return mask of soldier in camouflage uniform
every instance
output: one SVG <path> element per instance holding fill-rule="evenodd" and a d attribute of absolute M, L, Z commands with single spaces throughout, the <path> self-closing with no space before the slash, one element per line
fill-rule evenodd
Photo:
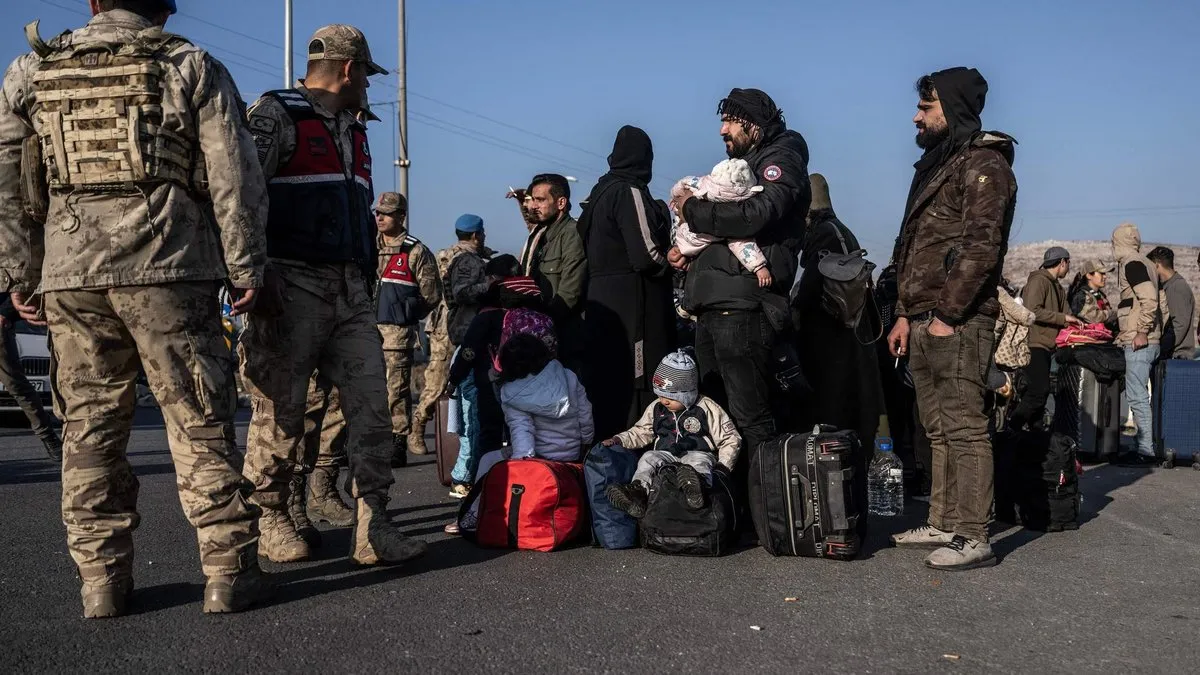
<path fill-rule="evenodd" d="M 174 1 L 93 0 L 89 25 L 42 43 L 33 24 L 26 32 L 34 52 L 18 57 L 6 73 L 0 104 L 0 284 L 12 288 L 14 303 L 25 318 L 37 320 L 40 308 L 30 294 L 40 282 L 57 365 L 54 386 L 64 421 L 63 514 L 69 550 L 81 576 L 84 617 L 109 617 L 124 614 L 133 586 L 133 531 L 138 525 L 138 481 L 126 457 L 140 360 L 163 414 L 185 515 L 196 530 L 206 584 L 203 609 L 207 612 L 239 611 L 268 590 L 257 563 L 257 509 L 248 499 L 252 486 L 241 476 L 233 422 L 236 402 L 231 355 L 224 339 L 217 294 L 222 280 L 229 282 L 238 314 L 252 309 L 265 278 L 265 185 L 243 117 L 245 107 L 227 70 L 208 53 L 161 29 L 175 9 Z M 31 133 L 40 137 L 49 205 L 44 230 L 22 217 L 18 171 L 22 144 Z"/>
<path fill-rule="evenodd" d="M 336 387 L 326 378 L 315 372 L 310 380 L 304 429 L 302 456 L 298 472 L 292 476 L 288 510 L 298 534 L 312 547 L 320 546 L 321 536 L 309 518 L 341 528 L 354 523 L 354 510 L 344 503 L 336 487 L 337 478 L 341 468 L 347 464 L 346 445 L 348 436 L 346 422 Z M 365 103 L 355 115 L 359 122 L 381 121 Z"/>
<path fill-rule="evenodd" d="M 896 546 L 935 549 L 924 563 L 935 569 L 963 570 L 994 565 L 997 561 L 988 541 L 988 526 L 993 504 L 993 454 L 988 430 L 990 407 L 985 378 L 994 352 L 996 320 L 1000 312 L 998 292 L 1018 188 L 1011 166 L 1014 156 L 1014 139 L 998 132 L 982 132 L 980 120 L 988 85 L 977 69 L 954 68 L 922 77 L 918 82 L 917 144 L 926 151 L 918 163 L 892 261 L 896 264 L 899 299 L 895 311 L 898 319 L 887 340 L 893 357 L 909 356 L 919 413 L 931 445 L 933 482 L 927 525 L 891 537 Z"/>
<path fill-rule="evenodd" d="M 482 219 L 472 214 L 465 214 L 456 221 L 455 229 L 458 243 L 435 254 L 443 289 L 442 302 L 430 317 L 429 328 L 430 359 L 426 367 L 420 399 L 413 417 L 407 448 L 414 454 L 426 454 L 428 450 L 424 442 L 424 429 L 437 402 L 446 392 L 451 358 L 455 349 L 461 342 L 468 326 L 478 310 L 479 301 L 495 279 L 487 277 L 485 259 L 491 257 L 492 251 L 484 245 L 486 236 Z"/>
<path fill-rule="evenodd" d="M 408 439 L 410 433 L 421 438 L 425 427 L 410 423 L 410 408 L 413 353 L 417 344 L 418 323 L 442 302 L 442 287 L 437 262 L 427 247 L 407 232 L 407 199 L 397 192 L 386 192 L 381 195 L 375 208 L 379 253 L 378 265 L 379 287 L 376 298 L 378 327 L 383 340 L 385 361 L 387 366 L 389 404 L 391 412 L 393 447 L 393 466 L 407 465 Z"/>
<path fill-rule="evenodd" d="M 273 318 L 251 317 L 239 347 L 243 378 L 251 393 L 253 416 L 248 437 L 245 473 L 255 486 L 254 501 L 262 508 L 260 553 L 279 563 L 309 558 L 309 545 L 299 536 L 287 508 L 304 430 L 310 379 L 316 369 L 338 388 L 350 433 L 348 490 L 356 501 L 356 521 L 351 540 L 351 560 L 364 565 L 401 562 L 423 554 L 426 543 L 402 536 L 388 521 L 386 507 L 393 482 L 385 368 L 370 295 L 376 262 L 375 233 L 370 216 L 373 199 L 370 154 L 364 127 L 355 117 L 365 101 L 368 75 L 387 72 L 372 62 L 364 35 L 352 26 L 334 25 L 320 28 L 309 41 L 307 77 L 297 88 L 265 93 L 250 109 L 249 124 L 268 183 L 270 206 L 267 225 L 268 283 L 281 288 L 284 300 Z"/>

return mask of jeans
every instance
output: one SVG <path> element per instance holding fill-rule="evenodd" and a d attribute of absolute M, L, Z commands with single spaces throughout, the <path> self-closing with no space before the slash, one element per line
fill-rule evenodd
<path fill-rule="evenodd" d="M 775 436 L 775 421 L 771 413 L 770 389 L 771 367 L 770 358 L 775 339 L 774 332 L 761 312 L 723 312 L 711 311 L 699 316 L 696 337 L 696 353 L 701 392 L 713 398 L 729 412 L 742 434 L 746 460 L 752 463 L 759 445 Z"/>
<path fill-rule="evenodd" d="M 1135 350 L 1130 346 L 1125 346 L 1124 351 L 1126 363 L 1126 392 L 1128 403 L 1137 425 L 1137 438 L 1138 452 L 1143 455 L 1153 457 L 1155 453 L 1153 445 L 1153 419 L 1148 385 L 1153 364 L 1159 355 L 1160 345 L 1152 344 L 1140 350 Z"/>
<path fill-rule="evenodd" d="M 909 338 L 911 353 L 910 363 L 921 419 L 932 447 L 932 485 L 928 525 L 983 542 L 988 542 L 988 526 L 993 502 L 994 472 L 991 441 L 988 434 L 989 414 L 985 381 L 995 343 L 994 318 L 976 316 L 957 328 L 953 335 L 941 337 L 928 334 L 929 320 L 913 324 Z"/>
<path fill-rule="evenodd" d="M 636 472 L 632 478 L 632 482 L 639 482 L 648 489 L 655 473 L 659 468 L 667 464 L 676 463 L 692 466 L 705 482 L 711 485 L 711 474 L 717 460 L 715 453 L 707 451 L 693 451 L 685 453 L 682 457 L 677 457 L 671 452 L 667 450 L 647 450 L 638 461 Z"/>
<path fill-rule="evenodd" d="M 1011 427 L 1019 429 L 1028 424 L 1036 429 L 1044 426 L 1045 406 L 1050 390 L 1050 378 L 1052 351 L 1034 346 L 1030 349 L 1031 359 L 1029 365 L 1024 368 L 1026 388 L 1011 418 Z"/>
<path fill-rule="evenodd" d="M 461 427 L 458 459 L 451 473 L 452 482 L 463 484 L 472 484 L 482 451 L 480 447 L 480 427 L 478 413 L 478 391 L 473 377 L 467 376 L 458 387 L 461 400 Z"/>

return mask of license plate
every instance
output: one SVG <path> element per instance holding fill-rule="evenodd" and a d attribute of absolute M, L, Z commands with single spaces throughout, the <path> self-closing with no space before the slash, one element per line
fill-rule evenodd
<path fill-rule="evenodd" d="M 46 389 L 46 383 L 44 380 L 37 379 L 33 380 L 30 380 L 30 382 L 36 392 L 44 392 Z M 5 385 L 0 384 L 0 392 L 6 391 Z"/>

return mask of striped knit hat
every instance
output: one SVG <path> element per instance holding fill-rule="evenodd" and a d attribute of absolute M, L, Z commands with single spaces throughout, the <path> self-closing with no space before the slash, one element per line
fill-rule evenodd
<path fill-rule="evenodd" d="M 698 386 L 698 375 L 696 363 L 687 353 L 681 350 L 665 356 L 655 371 L 652 381 L 653 392 L 658 396 L 681 402 L 685 407 L 690 407 L 695 404 L 699 397 Z"/>

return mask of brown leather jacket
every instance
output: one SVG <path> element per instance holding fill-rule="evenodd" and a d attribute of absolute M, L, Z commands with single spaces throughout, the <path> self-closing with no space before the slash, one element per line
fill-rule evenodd
<path fill-rule="evenodd" d="M 911 317 L 930 313 L 950 325 L 960 325 L 977 314 L 995 317 L 999 315 L 997 292 L 1014 212 L 1017 186 L 1012 170 L 1013 140 L 1002 134 L 987 131 L 946 161 L 917 196 L 905 218 L 893 257 L 897 268 L 899 297 L 896 315 Z"/>

